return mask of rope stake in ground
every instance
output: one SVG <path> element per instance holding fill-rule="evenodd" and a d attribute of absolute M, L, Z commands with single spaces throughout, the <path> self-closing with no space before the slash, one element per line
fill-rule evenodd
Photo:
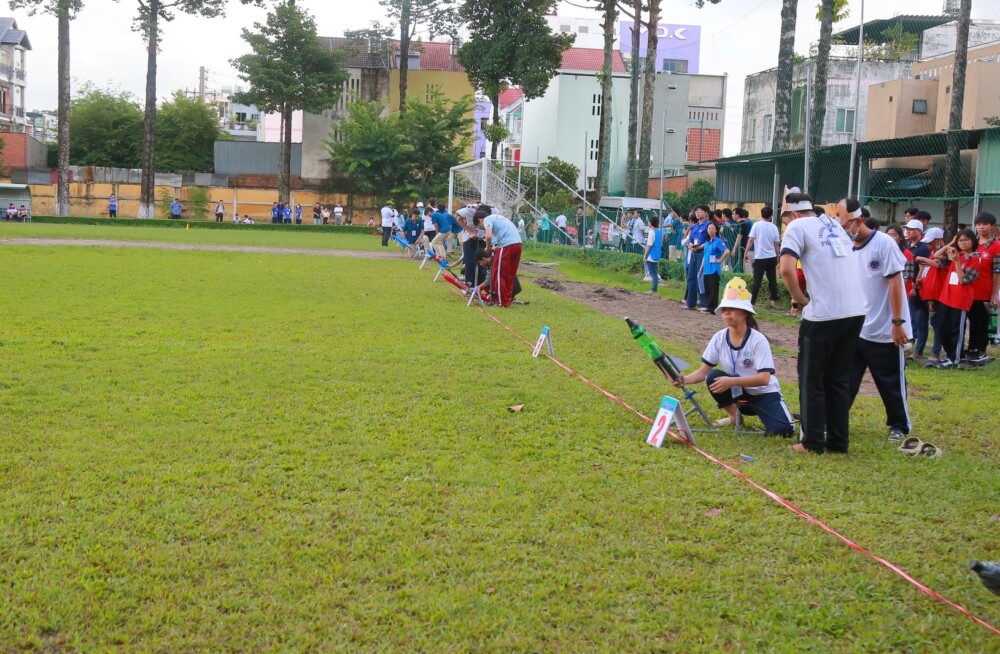
<path fill-rule="evenodd" d="M 673 431 L 667 431 L 675 440 L 689 447 L 709 461 L 719 466 L 750 485 L 777 503 L 827 532 L 855 551 L 862 554 L 901 577 L 923 593 L 939 601 L 984 627 L 996 635 L 1000 636 L 1000 629 L 975 615 L 960 605 L 944 597 L 917 580 L 898 566 L 862 547 L 823 522 L 784 498 L 749 478 L 745 474 L 706 452 Z M 639 411 L 617 396 L 611 393 L 552 356 L 545 354 L 547 358 L 570 375 L 579 379 L 619 405 L 627 409 L 649 424 L 653 424 L 653 420 Z M 532 349 L 534 345 L 492 314 L 480 308 L 481 312 Z"/>

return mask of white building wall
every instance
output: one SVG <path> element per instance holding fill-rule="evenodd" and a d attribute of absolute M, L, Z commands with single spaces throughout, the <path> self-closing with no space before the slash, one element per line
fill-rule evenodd
<path fill-rule="evenodd" d="M 577 166 L 581 171 L 577 183 L 578 190 L 584 187 L 585 177 L 595 177 L 597 167 L 596 152 L 600 129 L 600 117 L 594 110 L 595 96 L 600 96 L 600 84 L 592 73 L 561 73 L 552 81 L 544 97 L 525 101 L 522 128 L 522 160 L 530 162 L 535 160 L 539 148 L 542 163 L 551 155 Z M 622 191 L 626 178 L 629 78 L 623 76 L 612 79 L 612 141 L 609 172 L 609 192 Z"/>
<path fill-rule="evenodd" d="M 957 38 L 956 32 L 957 24 L 952 22 L 925 30 L 922 34 L 922 40 L 919 58 L 924 59 L 953 54 L 955 49 Z M 992 21 L 982 21 L 974 20 L 970 22 L 969 41 L 969 49 L 973 48 L 1000 40 L 1000 24 Z"/>

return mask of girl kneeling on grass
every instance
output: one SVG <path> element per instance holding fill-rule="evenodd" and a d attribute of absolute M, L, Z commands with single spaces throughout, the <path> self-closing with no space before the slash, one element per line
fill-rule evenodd
<path fill-rule="evenodd" d="M 754 309 L 750 301 L 751 296 L 743 279 L 733 278 L 726 286 L 723 299 L 716 310 L 726 327 L 713 336 L 703 354 L 701 367 L 691 374 L 682 375 L 676 386 L 698 383 L 704 380 L 719 407 L 726 410 L 729 417 L 715 422 L 717 427 L 736 424 L 737 401 L 741 403 L 739 409 L 745 415 L 759 415 L 768 434 L 791 436 L 794 431 L 791 415 L 782 398 L 779 382 L 775 374 L 773 359 L 768 340 L 758 329 Z"/>

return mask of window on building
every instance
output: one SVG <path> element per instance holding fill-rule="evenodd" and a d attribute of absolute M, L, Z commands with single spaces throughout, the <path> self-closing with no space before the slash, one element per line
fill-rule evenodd
<path fill-rule="evenodd" d="M 927 114 L 928 110 L 927 99 L 914 99 L 912 105 L 912 114 Z"/>
<path fill-rule="evenodd" d="M 434 97 L 442 92 L 441 84 L 427 84 L 425 91 L 425 101 L 429 103 L 433 100 Z"/>
<path fill-rule="evenodd" d="M 587 177 L 587 190 L 594 190 L 596 182 L 596 177 L 590 176 L 591 177 Z"/>
<path fill-rule="evenodd" d="M 580 26 L 578 30 L 580 34 L 581 33 L 587 33 L 590 31 L 589 30 L 588 26 Z"/>
<path fill-rule="evenodd" d="M 762 133 L 763 142 L 766 147 L 770 146 L 772 138 L 772 125 L 773 119 L 772 115 L 766 115 L 763 122 Z"/>
<path fill-rule="evenodd" d="M 677 59 L 662 59 L 662 71 L 676 73 L 688 73 L 689 67 L 689 63 L 687 60 Z"/>
<path fill-rule="evenodd" d="M 592 97 L 593 104 L 592 105 L 592 116 L 601 116 L 601 110 L 602 94 L 594 94 Z"/>
<path fill-rule="evenodd" d="M 485 133 L 486 130 L 488 125 L 489 119 L 487 118 L 481 118 L 480 123 L 480 131 Z"/>
<path fill-rule="evenodd" d="M 569 25 L 560 25 L 560 31 L 564 33 L 567 33 L 571 31 L 571 26 Z"/>
<path fill-rule="evenodd" d="M 841 109 L 837 110 L 836 126 L 835 131 L 839 133 L 853 133 L 854 129 L 855 114 L 853 110 Z"/>
<path fill-rule="evenodd" d="M 757 125 L 756 118 L 752 118 L 750 122 L 749 129 L 749 133 L 748 135 L 750 139 L 756 139 L 756 127 Z"/>
<path fill-rule="evenodd" d="M 599 139 L 591 139 L 589 142 L 589 159 L 593 161 L 597 161 L 598 156 L 599 144 Z"/>

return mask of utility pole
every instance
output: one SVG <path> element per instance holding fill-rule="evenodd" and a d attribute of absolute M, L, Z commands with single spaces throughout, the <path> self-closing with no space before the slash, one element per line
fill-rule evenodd
<path fill-rule="evenodd" d="M 201 103 L 205 102 L 206 85 L 207 75 L 207 71 L 205 67 L 201 66 L 199 70 L 199 99 Z"/>

